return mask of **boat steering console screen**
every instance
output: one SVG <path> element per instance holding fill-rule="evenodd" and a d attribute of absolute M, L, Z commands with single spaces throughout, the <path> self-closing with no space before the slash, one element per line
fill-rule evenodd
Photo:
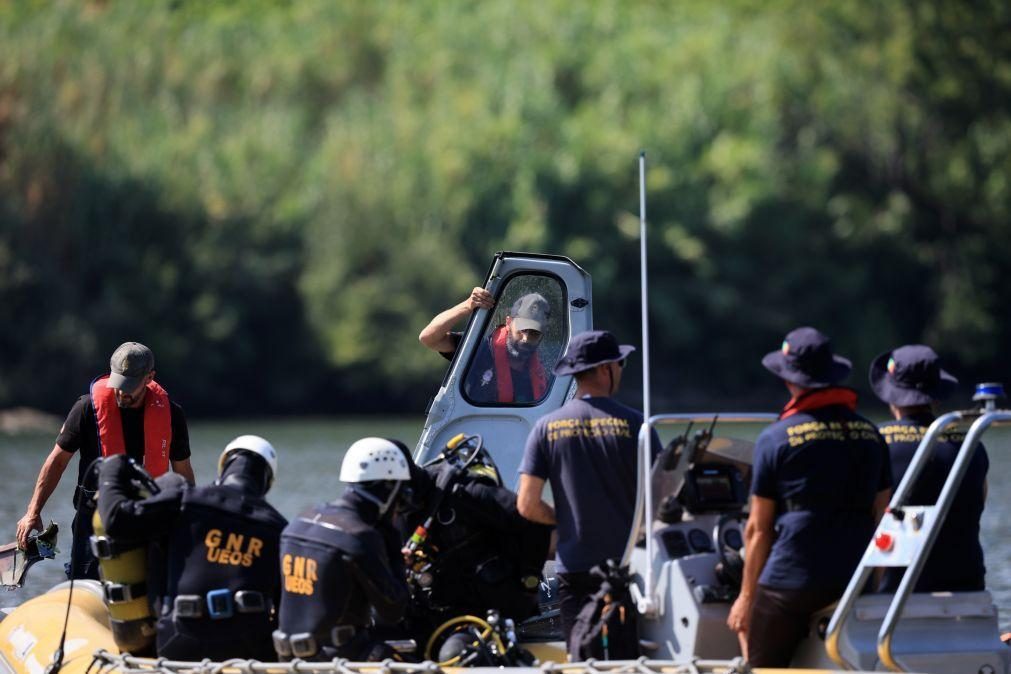
<path fill-rule="evenodd" d="M 706 512 L 720 512 L 742 508 L 747 500 L 747 491 L 740 470 L 734 466 L 718 464 L 697 464 L 686 473 L 679 499 L 684 508 L 695 515 Z"/>

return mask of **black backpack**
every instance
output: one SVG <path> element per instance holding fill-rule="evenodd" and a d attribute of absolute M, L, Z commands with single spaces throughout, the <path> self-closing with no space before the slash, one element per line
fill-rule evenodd
<path fill-rule="evenodd" d="M 629 591 L 628 567 L 621 568 L 611 559 L 603 564 L 593 568 L 590 573 L 602 579 L 600 588 L 578 614 L 569 642 L 573 650 L 571 654 L 575 662 L 592 659 L 607 660 L 633 660 L 640 656 L 637 622 L 637 610 Z"/>

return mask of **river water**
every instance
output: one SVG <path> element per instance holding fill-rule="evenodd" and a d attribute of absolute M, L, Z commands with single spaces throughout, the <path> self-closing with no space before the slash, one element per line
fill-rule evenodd
<path fill-rule="evenodd" d="M 344 452 L 355 439 L 370 435 L 400 438 L 412 447 L 419 437 L 423 419 L 419 417 L 377 417 L 358 419 L 309 419 L 236 422 L 194 422 L 190 426 L 193 463 L 199 484 L 214 478 L 219 451 L 235 436 L 248 433 L 262 435 L 275 444 L 280 454 L 279 476 L 268 498 L 286 517 L 291 518 L 307 505 L 336 497 L 343 490 L 337 477 Z M 985 439 L 990 459 L 988 500 L 982 523 L 982 542 L 986 557 L 988 586 L 999 609 L 1002 631 L 1011 630 L 1011 542 L 1007 517 L 1011 510 L 1011 485 L 1000 478 L 1011 470 L 1011 430 L 990 430 Z M 14 540 L 15 527 L 29 499 L 41 464 L 53 445 L 54 435 L 0 435 L 4 482 L 0 492 L 0 543 Z M 73 515 L 71 499 L 77 468 L 75 458 L 43 513 L 43 518 L 56 520 L 63 528 L 60 535 L 61 552 L 56 561 L 42 561 L 30 571 L 25 587 L 12 592 L 0 592 L 0 607 L 13 606 L 65 579 L 62 569 L 70 548 L 69 526 Z"/>

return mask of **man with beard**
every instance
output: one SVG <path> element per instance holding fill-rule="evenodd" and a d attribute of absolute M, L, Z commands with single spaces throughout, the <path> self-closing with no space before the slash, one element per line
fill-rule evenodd
<path fill-rule="evenodd" d="M 515 301 L 504 323 L 493 330 L 476 355 L 465 384 L 465 392 L 471 400 L 481 403 L 520 403 L 538 401 L 547 392 L 549 380 L 537 353 L 551 313 L 549 302 L 539 293 L 527 293 Z M 451 360 L 460 344 L 463 333 L 450 331 L 451 327 L 462 318 L 479 309 L 492 309 L 495 301 L 488 291 L 482 288 L 475 288 L 467 300 L 437 315 L 421 333 L 418 338 L 424 345 Z"/>
<path fill-rule="evenodd" d="M 154 478 L 171 470 L 179 474 L 192 484 L 194 480 L 186 419 L 182 409 L 157 382 L 153 352 L 143 344 L 127 342 L 118 347 L 111 356 L 109 374 L 100 376 L 92 382 L 88 393 L 79 398 L 70 411 L 56 440 L 56 444 L 42 466 L 29 504 L 24 515 L 17 523 L 17 542 L 23 550 L 32 530 L 43 531 L 41 513 L 75 453 L 80 454 L 77 484 L 73 500 L 76 513 L 73 523 L 72 562 L 65 565 L 68 578 L 98 578 L 98 564 L 87 544 L 92 531 L 90 502 L 96 486 L 85 483 L 89 467 L 96 458 L 125 454 L 134 459 Z"/>

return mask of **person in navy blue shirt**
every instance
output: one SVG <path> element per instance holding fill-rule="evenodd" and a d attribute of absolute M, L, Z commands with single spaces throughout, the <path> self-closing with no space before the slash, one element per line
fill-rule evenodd
<path fill-rule="evenodd" d="M 929 426 L 935 418 L 937 402 L 951 395 L 957 385 L 957 379 L 941 368 L 938 355 L 927 345 L 906 345 L 878 356 L 871 365 L 869 376 L 872 389 L 883 402 L 887 403 L 895 420 L 881 425 L 879 429 L 889 448 L 894 486 L 899 484 Z M 983 445 L 977 445 L 961 484 L 915 587 L 915 592 L 952 591 L 979 591 L 985 589 L 983 551 L 979 541 L 980 523 L 986 496 L 986 479 L 989 461 Z M 911 505 L 932 505 L 936 502 L 965 437 L 964 432 L 952 430 L 942 434 L 934 448 L 929 462 L 919 477 L 907 502 Z M 892 593 L 896 590 L 905 569 L 889 568 L 884 573 L 881 590 Z"/>
<path fill-rule="evenodd" d="M 518 513 L 530 521 L 558 526 L 557 565 L 562 629 L 568 641 L 578 613 L 599 587 L 600 579 L 590 575 L 590 569 L 609 559 L 621 560 L 633 525 L 637 482 L 638 433 L 643 421 L 642 414 L 612 399 L 619 387 L 625 360 L 635 347 L 619 344 L 611 332 L 588 331 L 572 337 L 565 354 L 553 370 L 557 376 L 573 374 L 577 384 L 575 397 L 556 411 L 541 418 L 530 433 L 519 470 L 521 474 L 517 498 Z M 544 485 L 550 482 L 554 500 L 554 508 L 543 500 Z M 654 454 L 660 449 L 659 439 L 654 432 L 652 442 Z"/>
<path fill-rule="evenodd" d="M 780 349 L 765 355 L 761 364 L 782 379 L 792 397 L 780 415 L 780 420 L 766 428 L 756 440 L 749 516 L 745 530 L 746 553 L 742 589 L 729 614 L 727 625 L 746 639 L 746 657 L 753 667 L 788 667 L 799 642 L 808 634 L 811 614 L 840 598 L 867 546 L 889 500 L 891 479 L 887 448 L 873 423 L 856 413 L 857 392 L 837 385 L 852 371 L 850 361 L 833 353 L 829 338 L 814 328 L 802 327 L 789 332 Z"/>

